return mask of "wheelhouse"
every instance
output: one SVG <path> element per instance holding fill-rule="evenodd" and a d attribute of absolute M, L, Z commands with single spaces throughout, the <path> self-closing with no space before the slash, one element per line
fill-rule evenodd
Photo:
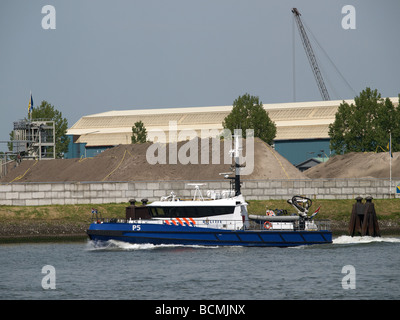
<path fill-rule="evenodd" d="M 235 205 L 213 206 L 197 206 L 148 206 L 152 218 L 186 218 L 190 217 L 195 218 L 217 216 L 229 214 L 233 214 L 235 209 Z"/>

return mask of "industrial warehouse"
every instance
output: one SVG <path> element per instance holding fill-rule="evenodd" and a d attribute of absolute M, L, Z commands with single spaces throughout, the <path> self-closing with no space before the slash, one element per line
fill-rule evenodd
<path fill-rule="evenodd" d="M 168 138 L 169 122 L 176 122 L 178 131 L 193 130 L 201 137 L 201 130 L 223 130 L 222 124 L 224 119 L 232 110 L 232 106 L 219 106 L 215 107 L 175 108 L 113 111 L 84 116 L 71 127 L 67 133 L 70 137 L 71 142 L 68 153 L 64 157 L 69 158 L 89 157 L 97 154 L 108 148 L 121 144 L 129 144 L 131 140 L 132 127 L 136 121 L 143 121 L 151 141 L 151 136 L 157 136 L 157 132 L 165 132 Z M 329 144 L 328 127 L 334 120 L 336 111 L 341 101 L 319 101 L 319 102 L 264 104 L 265 109 L 277 127 L 277 134 L 274 143 L 275 150 L 293 164 L 298 164 L 310 158 L 318 157 L 322 149 L 326 158 L 329 154 Z"/>
<path fill-rule="evenodd" d="M 233 106 L 218 106 L 214 107 L 172 108 L 112 111 L 84 116 L 80 119 L 66 132 L 70 138 L 69 152 L 64 156 L 69 159 L 73 158 L 92 157 L 111 147 L 131 143 L 132 127 L 138 121 L 142 121 L 147 130 L 150 141 L 154 142 L 153 136 L 157 138 L 163 132 L 167 138 L 174 138 L 170 142 L 178 139 L 173 134 L 169 135 L 170 123 L 175 123 L 179 132 L 190 131 L 196 131 L 198 137 L 206 138 L 201 135 L 201 130 L 210 132 L 210 137 L 215 137 L 215 130 L 221 131 L 224 118 L 231 112 Z M 335 121 L 335 115 L 342 100 L 325 101 L 267 104 L 263 105 L 272 121 L 276 124 L 277 132 L 274 142 L 274 149 L 292 164 L 301 166 L 305 162 L 310 161 L 311 165 L 326 161 L 330 157 L 329 138 L 329 125 Z M 390 98 L 393 104 L 398 106 L 398 98 Z M 350 104 L 354 103 L 353 99 L 344 101 Z M 187 139 L 185 134 L 181 134 L 183 141 Z"/>

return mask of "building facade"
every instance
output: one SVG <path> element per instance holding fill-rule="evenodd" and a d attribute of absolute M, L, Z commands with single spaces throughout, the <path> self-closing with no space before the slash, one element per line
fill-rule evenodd
<path fill-rule="evenodd" d="M 132 126 L 138 121 L 142 121 L 147 129 L 149 141 L 160 142 L 165 142 L 191 139 L 195 136 L 202 137 L 214 137 L 223 129 L 222 124 L 223 120 L 232 111 L 232 106 L 217 106 L 211 107 L 174 108 L 113 111 L 84 116 L 75 123 L 67 132 L 71 139 L 69 149 L 64 158 L 93 157 L 108 148 L 121 144 L 131 144 Z M 336 101 L 322 101 L 287 103 L 271 104 L 264 104 L 265 109 L 277 127 L 277 134 L 274 143 L 275 150 L 295 165 L 299 164 L 311 158 L 320 157 L 329 157 L 331 154 L 329 146 L 329 124 L 333 123 L 339 106 L 344 100 L 335 100 Z M 392 98 L 392 102 L 397 104 L 398 98 Z M 349 104 L 354 103 L 354 100 L 345 100 Z"/>

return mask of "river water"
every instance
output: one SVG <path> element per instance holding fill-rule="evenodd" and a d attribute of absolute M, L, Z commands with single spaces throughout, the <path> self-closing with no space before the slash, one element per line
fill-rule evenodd
<path fill-rule="evenodd" d="M 32 243 L 0 245 L 0 299 L 54 299 L 58 300 L 71 299 L 93 299 L 214 300 L 315 299 L 400 299 L 400 237 L 384 237 L 380 238 L 340 236 L 334 239 L 333 244 L 286 248 L 205 247 L 135 245 L 112 241 L 100 248 L 90 241 L 63 243 Z"/>

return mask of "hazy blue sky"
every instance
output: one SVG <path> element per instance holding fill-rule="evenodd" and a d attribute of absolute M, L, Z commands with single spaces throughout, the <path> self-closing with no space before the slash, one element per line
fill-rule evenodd
<path fill-rule="evenodd" d="M 71 126 L 83 115 L 113 110 L 176 107 L 231 105 L 234 99 L 246 92 L 260 97 L 263 103 L 293 102 L 293 22 L 292 7 L 297 7 L 302 14 L 303 20 L 357 94 L 366 87 L 377 88 L 384 97 L 397 96 L 400 91 L 400 17 L 400 0 L 297 1 L 283 0 L 160 0 L 102 1 L 98 0 L 60 1 L 0 0 L 0 140 L 7 140 L 13 121 L 26 117 L 30 90 L 36 106 L 46 99 L 64 114 Z M 310 68 L 296 28 L 295 33 L 296 101 L 322 100 Z M 356 95 L 339 76 L 317 44 L 313 42 L 314 50 L 318 58 L 332 100 L 352 98 Z M 56 8 L 56 30 L 42 29 L 42 7 L 49 4 Z M 356 30 L 342 29 L 342 7 L 346 5 L 353 5 L 356 10 Z"/>

